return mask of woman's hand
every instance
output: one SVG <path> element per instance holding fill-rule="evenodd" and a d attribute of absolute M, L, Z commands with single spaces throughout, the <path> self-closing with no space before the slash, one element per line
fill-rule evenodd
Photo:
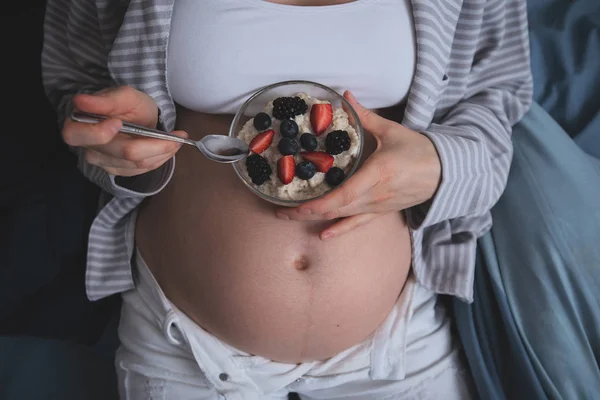
<path fill-rule="evenodd" d="M 67 118 L 62 131 L 62 135 L 66 143 L 72 146 L 84 148 L 84 155 L 87 162 L 102 168 L 111 174 L 118 176 L 136 176 L 155 169 L 159 167 L 172 157 L 182 144 L 156 139 L 135 137 L 118 132 L 122 126 L 122 121 L 126 121 L 152 128 L 156 127 L 158 119 L 158 107 L 150 96 L 131 87 L 123 86 L 101 91 L 95 94 L 79 94 L 73 97 L 74 107 L 79 110 L 91 113 L 106 115 L 112 117 L 97 124 L 78 123 Z M 186 133 L 182 131 L 171 132 L 182 137 L 187 137 Z"/>
<path fill-rule="evenodd" d="M 395 122 L 385 119 L 360 105 L 351 93 L 347 91 L 344 95 L 356 111 L 364 129 L 373 135 L 377 143 L 377 148 L 358 171 L 344 184 L 320 199 L 312 201 L 295 208 L 281 208 L 277 210 L 277 216 L 282 219 L 303 220 L 333 220 L 338 218 L 347 217 L 322 231 L 320 237 L 324 240 L 343 234 L 367 223 L 387 212 L 398 211 L 423 203 L 435 194 L 441 178 L 441 164 L 435 146 L 425 135 L 413 131 Z"/>

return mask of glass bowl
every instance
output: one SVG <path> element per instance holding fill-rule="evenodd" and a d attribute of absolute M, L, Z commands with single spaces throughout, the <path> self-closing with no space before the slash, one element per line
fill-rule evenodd
<path fill-rule="evenodd" d="M 230 126 L 229 136 L 236 137 L 247 122 L 264 109 L 269 102 L 279 97 L 294 96 L 302 92 L 317 99 L 327 101 L 332 104 L 334 110 L 343 106 L 348 116 L 349 123 L 357 133 L 358 139 L 358 149 L 353 164 L 347 171 L 343 183 L 356 171 L 363 152 L 364 138 L 364 133 L 358 117 L 355 111 L 345 98 L 334 90 L 324 85 L 315 82 L 299 80 L 280 82 L 264 87 L 251 96 L 238 110 Z M 245 160 L 231 164 L 240 179 L 250 191 L 264 200 L 280 206 L 294 207 L 308 201 L 322 197 L 334 188 L 329 188 L 325 193 L 304 199 L 284 199 L 270 195 L 259 190 L 257 186 L 252 183 L 246 172 Z M 276 165 L 271 164 L 272 174 L 278 175 Z M 321 185 L 328 185 L 324 181 Z M 306 113 L 311 113 L 309 108 Z M 298 132 L 299 137 L 303 132 Z"/>

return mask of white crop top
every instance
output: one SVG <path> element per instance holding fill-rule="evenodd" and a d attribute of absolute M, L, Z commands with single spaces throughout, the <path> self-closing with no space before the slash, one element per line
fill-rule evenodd
<path fill-rule="evenodd" d="M 416 52 L 412 14 L 410 0 L 356 0 L 345 4 L 322 6 L 305 6 L 283 5 L 260 0 L 175 0 L 168 47 L 167 74 L 168 86 L 174 101 L 191 110 L 208 113 L 234 113 L 245 100 L 259 88 L 279 81 L 295 79 L 316 81 L 331 87 L 340 93 L 349 88 L 362 104 L 373 109 L 394 106 L 405 100 L 414 75 Z"/>

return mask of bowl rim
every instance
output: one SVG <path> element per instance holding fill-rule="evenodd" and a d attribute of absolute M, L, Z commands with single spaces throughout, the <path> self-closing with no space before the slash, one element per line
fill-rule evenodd
<path fill-rule="evenodd" d="M 345 111 L 349 110 L 352 118 L 355 122 L 357 133 L 360 140 L 354 164 L 350 169 L 342 182 L 337 188 L 341 186 L 355 173 L 359 166 L 363 151 L 364 143 L 364 131 L 357 113 L 350 103 L 339 93 L 333 89 L 327 86 L 317 82 L 306 80 L 288 80 L 278 82 L 264 86 L 249 97 L 238 109 L 230 125 L 228 136 L 235 137 L 236 133 L 235 130 L 244 112 L 253 101 L 255 99 L 262 94 L 277 87 L 297 84 L 301 84 L 315 86 L 324 90 L 339 98 L 347 107 Z M 318 199 L 328 194 L 336 188 L 332 188 L 321 195 L 307 199 L 297 200 L 289 200 L 283 199 L 266 194 L 255 188 L 244 177 L 241 170 L 236 165 L 244 160 L 230 164 L 242 182 L 254 193 L 265 200 L 278 205 L 291 207 L 300 205 L 306 202 Z"/>

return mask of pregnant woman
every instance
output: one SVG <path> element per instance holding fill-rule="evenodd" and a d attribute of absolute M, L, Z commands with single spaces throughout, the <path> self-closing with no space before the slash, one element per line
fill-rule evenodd
<path fill-rule="evenodd" d="M 89 298 L 95 300 L 120 292 L 123 298 L 116 365 L 122 399 L 276 399 L 295 391 L 305 399 L 471 399 L 474 393 L 441 294 L 471 301 L 476 239 L 491 227 L 490 209 L 503 191 L 511 159 L 511 128 L 529 107 L 531 87 L 525 6 L 523 0 L 304 0 L 130 0 L 48 0 L 43 61 L 46 92 L 60 114 L 64 140 L 78 151 L 82 172 L 105 190 L 106 201 L 90 229 L 86 285 Z M 259 199 L 243 186 L 230 166 L 209 162 L 192 149 L 153 139 L 130 137 L 119 132 L 122 120 L 163 129 L 197 140 L 208 134 L 226 133 L 233 114 L 245 99 L 264 85 L 291 79 L 315 80 L 346 94 L 369 134 L 362 167 L 348 182 L 321 199 L 294 209 L 280 209 Z M 96 125 L 78 124 L 65 117 L 74 108 L 113 117 Z"/>

